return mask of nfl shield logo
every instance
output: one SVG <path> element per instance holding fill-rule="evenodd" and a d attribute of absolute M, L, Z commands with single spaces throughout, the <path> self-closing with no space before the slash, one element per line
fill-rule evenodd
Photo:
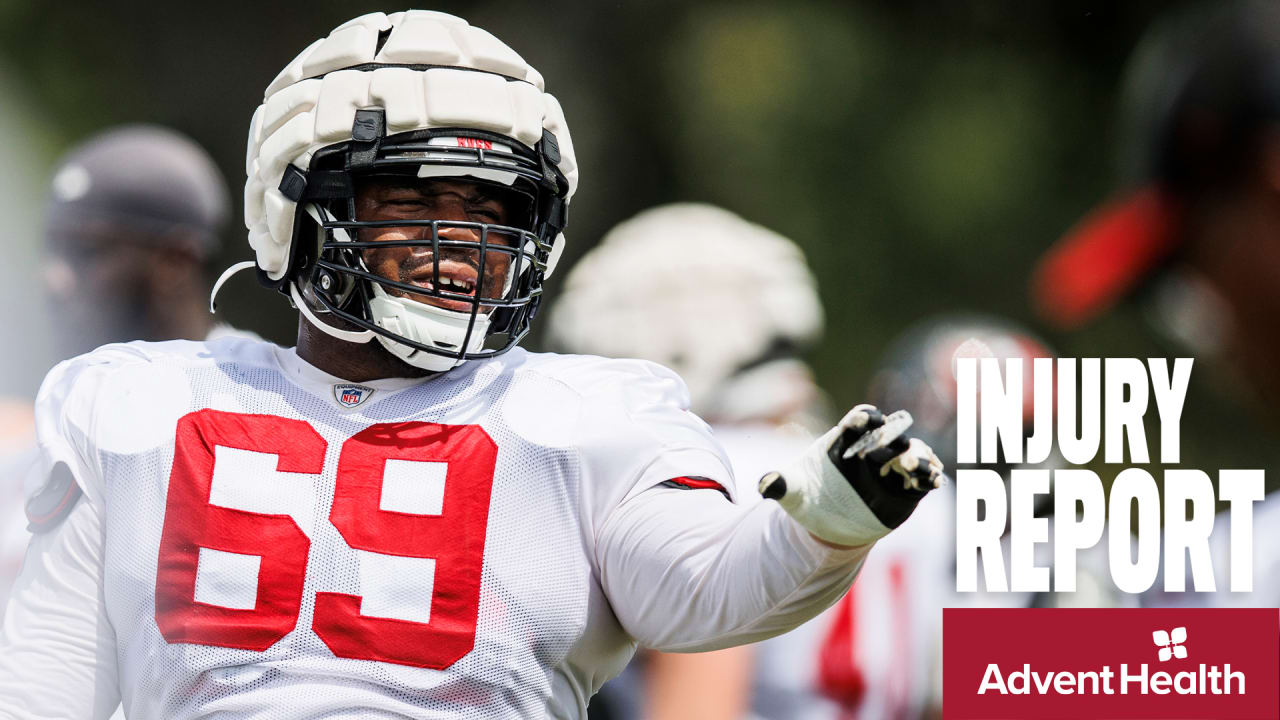
<path fill-rule="evenodd" d="M 374 389 L 366 386 L 353 384 L 342 384 L 334 386 L 334 396 L 338 403 L 347 408 L 352 408 L 356 407 L 365 401 L 369 396 L 373 394 Z"/>

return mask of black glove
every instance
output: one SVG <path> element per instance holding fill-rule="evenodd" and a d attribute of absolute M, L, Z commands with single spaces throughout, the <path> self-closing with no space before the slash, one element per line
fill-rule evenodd
<path fill-rule="evenodd" d="M 908 412 L 900 411 L 886 416 L 872 405 L 858 405 L 786 470 L 767 474 L 759 483 L 763 497 L 776 500 L 798 521 L 816 536 L 834 544 L 857 545 L 874 540 L 902 523 L 928 491 L 945 483 L 942 464 L 927 444 L 904 434 L 913 422 Z"/>

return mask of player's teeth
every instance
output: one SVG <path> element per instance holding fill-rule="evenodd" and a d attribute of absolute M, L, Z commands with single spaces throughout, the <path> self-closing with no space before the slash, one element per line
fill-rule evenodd
<path fill-rule="evenodd" d="M 462 292 L 470 292 L 474 283 L 465 280 L 442 277 L 441 284 L 443 288 L 456 290 Z"/>

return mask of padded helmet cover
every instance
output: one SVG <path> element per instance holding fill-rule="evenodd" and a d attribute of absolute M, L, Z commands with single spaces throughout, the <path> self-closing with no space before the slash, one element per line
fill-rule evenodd
<path fill-rule="evenodd" d="M 488 32 L 445 13 L 413 10 L 394 14 L 372 13 L 350 20 L 304 50 L 267 86 L 262 103 L 253 114 L 247 143 L 245 199 L 245 222 L 260 271 L 273 281 L 282 281 L 288 274 L 298 206 L 279 189 L 288 165 L 305 172 L 318 149 L 351 140 L 356 110 L 379 107 L 385 112 L 386 134 L 437 128 L 463 128 L 498 133 L 531 148 L 549 131 L 558 143 L 559 161 L 555 164 L 568 183 L 567 200 L 577 188 L 578 172 L 572 143 L 559 102 L 545 91 L 542 76 L 509 47 Z M 550 275 L 563 248 L 564 236 L 556 236 L 546 275 Z"/>

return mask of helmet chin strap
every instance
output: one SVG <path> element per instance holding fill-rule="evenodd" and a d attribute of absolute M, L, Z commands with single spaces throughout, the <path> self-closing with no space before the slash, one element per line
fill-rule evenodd
<path fill-rule="evenodd" d="M 337 339 L 354 343 L 368 343 L 375 337 L 375 333 L 369 330 L 351 331 L 337 328 L 317 318 L 299 292 L 296 283 L 290 282 L 290 295 L 295 305 L 304 317 L 314 326 L 321 331 Z"/>
<path fill-rule="evenodd" d="M 370 301 L 370 311 L 376 324 L 397 335 L 425 345 L 433 345 L 449 351 L 444 355 L 421 351 L 382 335 L 377 338 L 389 351 L 409 364 L 433 371 L 447 370 L 462 363 L 464 359 L 452 353 L 477 352 L 482 349 L 488 330 L 489 319 L 487 315 L 456 312 L 406 298 L 392 296 L 376 283 L 372 287 L 373 297 Z M 470 338 L 464 349 L 463 344 L 469 333 Z"/>
<path fill-rule="evenodd" d="M 290 296 L 294 304 L 306 319 L 315 327 L 325 333 L 338 339 L 354 343 L 366 343 L 372 340 L 376 333 L 367 330 L 357 331 L 350 331 L 337 328 L 317 318 L 299 292 L 296 283 L 290 282 Z M 242 261 L 227 268 L 216 281 L 211 291 L 210 300 L 210 313 L 214 313 L 216 309 L 216 297 L 223 284 L 232 276 L 242 271 L 256 266 L 256 261 Z"/>
<path fill-rule="evenodd" d="M 234 275 L 242 271 L 256 266 L 256 261 L 243 261 L 234 264 L 227 268 L 219 277 L 214 284 L 211 291 L 209 303 L 209 310 L 211 314 L 216 313 L 216 297 L 223 284 Z"/>

